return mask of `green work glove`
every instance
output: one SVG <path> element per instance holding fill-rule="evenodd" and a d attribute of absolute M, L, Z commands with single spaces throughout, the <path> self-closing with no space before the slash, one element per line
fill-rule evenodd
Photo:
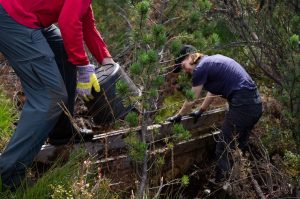
<path fill-rule="evenodd" d="M 91 93 L 93 87 L 96 92 L 100 92 L 100 85 L 97 79 L 95 72 L 95 66 L 91 64 L 87 64 L 89 65 L 81 66 L 77 66 L 77 88 L 76 90 L 79 96 L 80 95 L 86 101 L 90 101 L 88 100 L 93 99 L 93 97 Z"/>

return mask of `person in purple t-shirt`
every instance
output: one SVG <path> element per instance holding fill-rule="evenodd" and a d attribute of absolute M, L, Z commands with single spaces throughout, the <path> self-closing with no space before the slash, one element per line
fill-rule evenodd
<path fill-rule="evenodd" d="M 202 104 L 198 110 L 189 114 L 190 116 L 194 117 L 196 122 L 197 120 L 213 101 L 216 96 L 221 96 L 227 100 L 229 104 L 229 108 L 221 128 L 221 132 L 218 137 L 215 153 L 217 161 L 215 181 L 220 182 L 224 181 L 231 167 L 232 162 L 231 161 L 226 150 L 227 146 L 233 147 L 233 142 L 234 133 L 236 133 L 238 145 L 241 150 L 245 151 L 248 145 L 249 136 L 253 127 L 258 121 L 262 114 L 262 108 L 261 99 L 257 90 L 255 83 L 242 66 L 234 60 L 228 57 L 219 54 L 209 56 L 198 53 L 196 49 L 190 45 L 184 45 L 181 50 L 176 61 L 174 72 L 178 72 L 182 69 L 187 73 L 192 74 L 192 90 L 195 96 L 195 99 L 199 98 L 202 90 L 205 89 L 207 92 L 206 96 Z M 180 110 L 175 116 L 168 118 L 168 121 L 173 122 L 180 122 L 183 115 L 189 113 L 195 102 L 186 100 Z"/>

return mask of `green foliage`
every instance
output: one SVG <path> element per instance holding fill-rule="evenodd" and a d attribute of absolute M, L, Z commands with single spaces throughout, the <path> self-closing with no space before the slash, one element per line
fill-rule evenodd
<path fill-rule="evenodd" d="M 87 155 L 86 151 L 82 149 L 78 149 L 71 153 L 68 162 L 63 165 L 59 159 L 52 168 L 48 171 L 40 178 L 38 180 L 35 185 L 31 187 L 27 187 L 26 182 L 24 187 L 20 187 L 17 191 L 13 193 L 9 191 L 0 193 L 0 198 L 21 198 L 25 199 L 40 198 L 48 198 L 61 199 L 78 197 L 79 198 L 118 198 L 118 195 L 110 190 L 110 184 L 109 180 L 105 179 L 97 180 L 98 171 L 98 167 L 93 167 L 94 163 L 90 160 L 86 160 Z"/>
<path fill-rule="evenodd" d="M 195 93 L 190 89 L 185 89 L 185 93 L 184 93 L 187 100 L 189 101 L 193 101 L 195 98 Z"/>
<path fill-rule="evenodd" d="M 56 185 L 50 184 L 50 187 L 53 191 L 52 195 L 51 193 L 51 198 L 60 199 L 70 199 L 74 198 L 72 196 L 72 189 L 71 191 L 70 187 L 66 187 L 65 185 L 57 184 Z"/>
<path fill-rule="evenodd" d="M 294 178 L 295 182 L 296 181 L 297 183 L 300 178 L 300 154 L 297 154 L 290 151 L 286 150 L 284 156 L 284 163 L 286 170 L 292 178 Z"/>
<path fill-rule="evenodd" d="M 146 52 L 141 52 L 138 58 L 138 59 L 141 64 L 142 65 L 146 65 L 150 63 L 150 59 L 148 53 Z"/>
<path fill-rule="evenodd" d="M 148 33 L 144 34 L 143 39 L 143 43 L 150 45 L 148 44 L 153 44 L 151 43 L 155 40 L 154 39 L 152 34 L 146 34 Z"/>
<path fill-rule="evenodd" d="M 141 16 L 143 16 L 147 14 L 149 10 L 150 6 L 150 5 L 149 1 L 145 0 L 142 1 L 137 4 L 137 8 L 140 13 Z"/>
<path fill-rule="evenodd" d="M 125 119 L 126 123 L 131 127 L 133 127 L 138 126 L 139 120 L 138 114 L 135 112 L 130 112 L 126 115 Z"/>
<path fill-rule="evenodd" d="M 164 77 L 160 76 L 157 76 L 153 81 L 153 86 L 156 88 L 158 88 L 163 85 L 164 81 L 165 81 Z"/>
<path fill-rule="evenodd" d="M 299 35 L 300 33 L 300 16 L 298 15 L 294 15 L 291 20 L 292 30 L 292 32 Z"/>
<path fill-rule="evenodd" d="M 179 110 L 182 105 L 182 104 L 185 99 L 184 95 L 180 92 L 175 92 L 174 94 L 166 97 L 164 99 L 161 110 L 159 110 L 155 117 L 155 122 L 159 123 L 164 121 L 169 117 Z"/>
<path fill-rule="evenodd" d="M 163 156 L 159 156 L 156 162 L 158 163 L 156 164 L 160 167 L 164 165 L 165 164 L 165 160 Z"/>
<path fill-rule="evenodd" d="M 177 141 L 179 141 L 188 140 L 191 136 L 190 132 L 184 128 L 182 124 L 174 124 L 173 129 L 174 134 L 176 142 Z"/>
<path fill-rule="evenodd" d="M 134 161 L 138 162 L 142 162 L 144 159 L 144 155 L 147 148 L 147 144 L 141 141 L 136 135 L 132 133 L 127 138 L 126 136 L 125 141 L 128 147 L 128 151 L 129 155 Z"/>
<path fill-rule="evenodd" d="M 264 145 L 268 150 L 268 151 L 271 156 L 274 154 L 278 154 L 278 153 L 283 155 L 284 151 L 289 150 L 296 148 L 296 144 L 294 139 L 293 138 L 293 132 L 289 129 L 285 127 L 282 125 L 282 121 L 279 120 L 281 119 L 274 119 L 274 118 L 271 112 L 266 112 L 260 120 L 260 121 L 263 125 L 264 132 L 265 132 L 262 137 L 262 141 Z M 288 116 L 287 118 L 286 116 L 286 123 L 289 119 Z"/>
<path fill-rule="evenodd" d="M 147 53 L 149 60 L 149 62 L 150 64 L 155 63 L 159 60 L 158 59 L 156 51 L 152 49 L 150 49 Z"/>
<path fill-rule="evenodd" d="M 200 13 L 195 11 L 193 11 L 190 16 L 189 21 L 191 25 L 195 25 L 199 22 L 200 18 Z"/>
<path fill-rule="evenodd" d="M 220 44 L 220 38 L 218 34 L 214 33 L 209 36 L 209 40 L 210 44 L 216 46 Z"/>
<path fill-rule="evenodd" d="M 13 122 L 16 120 L 17 114 L 12 103 L 4 94 L 0 88 L 0 149 L 3 149 L 10 137 L 11 137 L 14 126 L 13 127 Z"/>
<path fill-rule="evenodd" d="M 161 24 L 157 24 L 153 26 L 153 31 L 152 29 L 154 37 L 156 37 L 156 38 L 160 35 L 165 33 L 165 29 L 163 25 Z"/>
<path fill-rule="evenodd" d="M 72 184 L 81 164 L 78 164 L 84 160 L 82 159 L 86 156 L 86 152 L 81 149 L 72 153 L 68 162 L 64 165 L 60 167 L 57 165 L 61 164 L 58 161 L 56 166 L 55 164 L 52 169 L 41 177 L 34 186 L 27 189 L 25 193 L 21 191 L 16 193 L 16 197 L 19 198 L 29 199 L 34 198 L 48 198 L 54 195 L 59 198 L 68 197 L 71 195 L 72 189 L 71 191 Z"/>
<path fill-rule="evenodd" d="M 136 75 L 140 75 L 141 74 L 143 70 L 142 65 L 137 63 L 133 63 L 130 67 L 129 69 L 131 73 L 131 74 Z"/>
<path fill-rule="evenodd" d="M 211 10 L 211 9 L 213 5 L 209 0 L 197 0 L 197 2 L 201 11 L 207 11 Z"/>
<path fill-rule="evenodd" d="M 151 88 L 149 92 L 149 97 L 153 97 L 153 98 L 158 96 L 158 92 L 157 89 L 153 88 Z"/>
<path fill-rule="evenodd" d="M 178 83 L 184 95 L 187 100 L 194 100 L 195 98 L 195 96 L 191 89 L 192 87 L 191 80 L 191 76 L 185 73 L 183 73 L 179 75 L 178 79 Z"/>
<path fill-rule="evenodd" d="M 294 34 L 294 35 L 291 36 L 290 40 L 290 44 L 292 49 L 298 49 L 299 44 L 300 46 L 299 39 L 299 35 Z"/>
<path fill-rule="evenodd" d="M 153 26 L 153 34 L 155 43 L 157 46 L 161 46 L 165 44 L 167 40 L 166 32 L 164 26 L 160 24 L 157 24 Z"/>
<path fill-rule="evenodd" d="M 180 40 L 174 40 L 171 44 L 171 53 L 175 56 L 177 56 L 178 55 L 181 48 L 182 44 Z"/>
<path fill-rule="evenodd" d="M 189 181 L 189 177 L 187 175 L 183 175 L 181 179 L 181 185 L 184 186 L 188 186 L 190 182 Z"/>
<path fill-rule="evenodd" d="M 117 94 L 121 96 L 126 96 L 128 94 L 129 90 L 128 84 L 122 80 L 118 80 L 118 83 L 117 81 L 116 86 Z"/>

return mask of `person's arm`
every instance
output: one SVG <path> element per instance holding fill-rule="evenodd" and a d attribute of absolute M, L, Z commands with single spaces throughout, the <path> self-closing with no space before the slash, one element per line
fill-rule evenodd
<path fill-rule="evenodd" d="M 190 112 L 192 108 L 195 103 L 196 100 L 199 99 L 203 86 L 204 85 L 199 85 L 201 86 L 192 87 L 192 91 L 194 94 L 195 100 L 191 101 L 186 100 L 177 115 L 181 115 L 182 116 Z"/>
<path fill-rule="evenodd" d="M 58 19 L 58 23 L 62 36 L 64 42 L 64 46 L 68 55 L 68 60 L 73 64 L 77 66 L 89 65 L 89 60 L 86 52 L 84 48 L 83 31 L 83 27 L 82 18 L 87 12 L 90 5 L 89 1 L 83 0 L 66 0 L 61 11 Z"/>
<path fill-rule="evenodd" d="M 215 95 L 209 92 L 207 92 L 206 96 L 203 102 L 200 107 L 200 110 L 205 111 L 213 101 L 215 97 Z"/>
<path fill-rule="evenodd" d="M 92 54 L 98 62 L 104 64 L 104 59 L 107 58 L 111 58 L 110 52 L 108 51 L 107 46 L 96 27 L 95 22 L 94 15 L 92 10 L 92 6 L 90 5 L 86 14 L 83 16 L 82 20 L 82 24 L 83 30 L 82 28 L 83 34 L 83 38 L 87 46 Z"/>

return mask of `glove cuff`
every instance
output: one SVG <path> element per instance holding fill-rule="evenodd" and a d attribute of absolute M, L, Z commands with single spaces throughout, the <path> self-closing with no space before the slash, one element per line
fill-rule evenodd
<path fill-rule="evenodd" d="M 77 72 L 81 73 L 85 73 L 89 72 L 92 73 L 90 72 L 95 72 L 95 66 L 92 64 L 87 64 L 89 65 L 77 66 L 76 65 L 77 71 Z"/>
<path fill-rule="evenodd" d="M 199 112 L 201 112 L 202 113 L 206 111 L 205 109 L 201 108 L 200 107 Z"/>

